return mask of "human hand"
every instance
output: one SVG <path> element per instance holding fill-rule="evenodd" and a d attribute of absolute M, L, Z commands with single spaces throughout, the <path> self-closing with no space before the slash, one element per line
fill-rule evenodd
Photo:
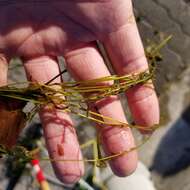
<path fill-rule="evenodd" d="M 105 46 L 111 60 L 114 69 L 117 74 L 121 75 L 140 72 L 146 70 L 148 66 L 133 14 L 131 0 L 125 0 L 55 0 L 53 1 L 49 0 L 36 2 L 31 0 L 25 1 L 19 0 L 14 2 L 9 0 L 0 2 L 0 84 L 4 86 L 7 82 L 7 64 L 12 57 L 19 56 L 23 61 L 28 79 L 32 81 L 42 82 L 46 82 L 58 74 L 59 72 L 56 56 L 63 56 L 66 61 L 66 66 L 69 71 L 76 80 L 86 80 L 111 75 L 95 45 L 95 40 L 100 40 Z M 50 157 L 54 159 L 75 160 L 81 160 L 82 157 L 73 124 L 68 114 L 55 110 L 49 110 L 46 106 L 40 110 L 40 115 L 42 122 L 47 146 L 49 151 Z M 142 85 L 130 89 L 126 94 L 131 112 L 137 125 L 151 126 L 159 122 L 159 109 L 157 97 L 153 89 Z M 123 128 L 107 126 L 99 131 L 100 132 L 101 140 L 105 153 L 109 155 L 128 150 L 135 146 L 133 137 L 129 128 Z M 54 169 L 56 174 L 60 180 L 66 183 L 74 183 L 84 174 L 83 162 L 53 162 Z M 120 101 L 116 96 L 112 96 L 94 104 L 100 114 L 122 121 L 126 122 L 125 116 Z M 130 174 L 135 170 L 137 162 L 137 153 L 133 151 L 128 154 L 121 156 L 110 161 L 111 168 L 117 176 L 126 176 Z M 61 78 L 57 78 L 54 82 L 60 82 Z M 60 147 L 63 151 L 59 151 Z"/>

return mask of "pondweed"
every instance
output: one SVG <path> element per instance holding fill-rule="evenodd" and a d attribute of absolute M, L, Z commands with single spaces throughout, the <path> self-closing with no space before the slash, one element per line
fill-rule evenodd
<path fill-rule="evenodd" d="M 27 161 L 33 159 L 33 152 L 30 152 L 24 149 L 24 147 L 16 146 L 10 149 L 9 145 L 15 144 L 13 142 L 9 143 L 10 140 L 15 132 L 15 130 L 17 135 L 24 126 L 26 121 L 30 120 L 38 110 L 40 106 L 47 105 L 51 108 L 55 108 L 65 112 L 69 112 L 98 123 L 106 125 L 107 124 L 122 127 L 127 127 L 148 130 L 153 130 L 158 128 L 158 125 L 152 126 L 152 128 L 147 128 L 142 126 L 130 125 L 102 115 L 89 109 L 88 104 L 92 103 L 112 95 L 117 95 L 125 92 L 136 85 L 142 84 L 146 85 L 150 80 L 154 79 L 155 75 L 157 62 L 161 60 L 160 49 L 172 38 L 169 36 L 159 44 L 152 43 L 146 50 L 146 55 L 149 61 L 149 69 L 140 73 L 135 73 L 122 76 L 114 75 L 92 80 L 82 81 L 77 82 L 51 83 L 57 76 L 56 76 L 46 84 L 27 82 L 11 84 L 6 86 L 0 87 L 0 118 L 1 125 L 0 129 L 1 133 L 0 138 L 0 144 L 3 144 L 0 148 L 0 155 L 14 156 L 19 159 Z M 105 161 L 127 153 L 139 147 L 140 145 L 129 150 L 112 156 L 103 158 L 100 154 L 99 144 L 96 139 L 81 145 L 83 148 L 93 144 L 95 154 L 93 159 L 88 160 L 86 159 L 80 161 L 92 162 L 101 167 L 105 166 Z M 27 113 L 23 113 L 22 110 L 28 101 L 34 104 L 34 106 L 31 111 Z M 6 118 L 5 114 L 11 114 L 13 122 L 7 122 L 11 118 Z M 42 158 L 42 160 L 55 161 L 48 158 Z M 109 81 L 113 82 L 108 85 L 102 83 Z M 62 71 L 58 76 L 62 75 L 66 71 Z M 76 162 L 80 160 L 72 160 Z M 67 161 L 66 159 L 61 161 Z"/>

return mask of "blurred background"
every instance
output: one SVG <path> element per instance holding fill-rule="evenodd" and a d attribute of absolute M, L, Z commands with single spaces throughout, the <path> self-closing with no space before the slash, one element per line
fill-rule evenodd
<path fill-rule="evenodd" d="M 161 112 L 161 127 L 154 133 L 149 141 L 138 150 L 141 162 L 151 171 L 151 180 L 153 181 L 156 190 L 190 190 L 190 182 L 189 178 L 190 174 L 190 0 L 133 0 L 135 14 L 137 19 L 139 30 L 145 47 L 147 47 L 150 42 L 156 40 L 158 41 L 171 34 L 174 37 L 170 41 L 161 51 L 163 57 L 163 61 L 159 63 L 156 79 L 154 81 L 160 102 Z M 75 118 L 79 133 L 79 137 L 84 143 L 86 139 L 94 137 L 95 132 L 88 122 L 79 118 Z M 15 188 L 15 190 L 25 190 L 38 189 L 29 174 L 29 168 L 19 179 Z M 55 179 L 50 163 L 42 163 L 42 167 L 49 178 L 51 188 L 54 190 L 59 190 L 63 189 L 62 185 Z M 7 167 L 4 162 L 0 164 L 1 171 L 0 178 L 0 190 L 5 190 L 9 181 L 10 183 L 10 174 L 7 174 Z M 26 79 L 22 67 L 17 67 L 10 69 L 9 76 L 10 81 L 22 81 Z M 86 179 L 90 180 L 91 165 L 87 169 Z M 69 189 L 83 189 L 78 187 L 72 187 Z M 148 190 L 141 185 L 141 190 Z M 139 138 L 139 134 L 135 134 L 137 139 Z M 123 187 L 123 190 L 128 190 L 127 188 Z M 69 76 L 66 76 L 68 80 L 70 80 Z M 38 118 L 34 121 L 38 123 Z M 85 130 L 84 130 L 83 125 L 86 125 Z M 17 60 L 13 63 L 18 64 Z M 87 150 L 84 154 L 88 154 Z"/>
<path fill-rule="evenodd" d="M 190 135 L 190 84 L 190 0 L 134 0 L 135 13 L 141 19 L 138 23 L 140 33 L 145 45 L 148 38 L 151 39 L 151 35 L 155 34 L 155 32 L 160 32 L 166 34 L 172 34 L 173 38 L 166 47 L 162 49 L 162 53 L 164 60 L 158 65 L 158 73 L 155 82 L 160 101 L 161 113 L 161 123 L 162 127 L 156 131 L 148 142 L 143 147 L 139 149 L 140 158 L 151 170 L 152 177 L 157 190 L 190 190 L 190 184 L 189 178 L 190 174 Z"/>

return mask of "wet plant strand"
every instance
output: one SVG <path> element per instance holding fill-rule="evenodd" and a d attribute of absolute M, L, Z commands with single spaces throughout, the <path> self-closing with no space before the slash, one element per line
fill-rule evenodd
<path fill-rule="evenodd" d="M 160 49 L 172 38 L 169 36 L 159 44 L 150 48 L 146 52 L 147 57 L 149 61 L 149 70 L 144 71 L 140 73 L 129 74 L 123 76 L 113 75 L 91 80 L 82 81 L 74 82 L 68 82 L 52 84 L 50 83 L 55 79 L 61 75 L 65 72 L 65 70 L 56 76 L 45 84 L 35 83 L 29 82 L 21 83 L 17 83 L 5 86 L 0 88 L 0 97 L 10 98 L 13 100 L 18 100 L 26 102 L 30 102 L 34 104 L 34 108 L 32 109 L 31 113 L 27 113 L 27 120 L 31 119 L 34 114 L 36 113 L 40 106 L 47 105 L 51 108 L 55 108 L 61 111 L 65 112 L 69 112 L 98 123 L 105 125 L 109 124 L 118 127 L 124 127 L 135 128 L 143 130 L 151 131 L 157 129 L 159 125 L 152 126 L 151 128 L 143 127 L 144 126 L 131 125 L 100 114 L 96 112 L 90 111 L 87 104 L 95 102 L 107 97 L 120 94 L 125 92 L 129 89 L 137 85 L 142 84 L 146 84 L 155 77 L 156 64 L 160 58 Z M 2 145 L 0 148 L 0 155 L 12 156 L 24 162 L 30 161 L 34 156 L 32 152 L 28 151 L 22 146 L 16 146 L 9 150 Z M 128 150 L 106 157 L 97 156 L 100 152 L 94 149 L 95 159 L 73 160 L 56 160 L 48 158 L 43 158 L 40 160 L 47 161 L 53 161 L 51 162 L 60 161 L 78 161 L 96 163 L 102 163 L 130 152 L 137 149 L 149 139 L 149 137 L 139 145 L 129 150 Z M 90 145 L 98 141 L 91 140 L 80 147 L 85 147 Z M 111 81 L 113 83 L 109 85 L 103 85 L 102 83 Z"/>

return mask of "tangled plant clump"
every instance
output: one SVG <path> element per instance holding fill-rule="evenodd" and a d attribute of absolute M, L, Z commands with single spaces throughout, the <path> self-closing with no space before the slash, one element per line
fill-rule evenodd
<path fill-rule="evenodd" d="M 95 122 L 105 125 L 109 123 L 109 125 L 127 127 L 148 130 L 154 130 L 158 128 L 158 125 L 152 126 L 152 129 L 141 126 L 131 125 L 102 115 L 89 109 L 88 104 L 95 102 L 112 95 L 117 95 L 125 92 L 129 89 L 140 84 L 146 84 L 155 77 L 156 67 L 157 62 L 161 60 L 160 49 L 172 38 L 169 36 L 159 44 L 152 44 L 146 49 L 146 53 L 149 63 L 149 69 L 140 73 L 129 74 L 122 76 L 114 75 L 91 80 L 75 82 L 53 83 L 53 80 L 61 75 L 66 71 L 61 72 L 58 76 L 56 76 L 46 84 L 28 82 L 11 84 L 6 86 L 0 87 L 0 107 L 2 111 L 0 111 L 1 125 L 0 129 L 1 133 L 0 138 L 0 155 L 12 156 L 19 160 L 21 157 L 23 162 L 32 160 L 34 155 L 33 152 L 27 151 L 24 147 L 16 146 L 10 147 L 16 142 L 16 138 L 12 139 L 13 134 L 18 134 L 15 136 L 18 136 L 22 128 L 24 128 L 26 122 L 32 118 L 38 110 L 40 106 L 48 105 L 50 109 L 54 108 L 77 115 Z M 100 153 L 99 142 L 98 144 L 96 139 L 88 142 L 81 146 L 83 149 L 89 145 L 93 145 L 95 154 L 93 159 L 88 160 L 86 159 L 80 161 L 92 162 L 101 167 L 105 166 L 105 161 L 109 160 L 127 153 L 139 147 L 140 145 L 129 150 L 118 154 L 107 157 L 102 157 Z M 28 102 L 33 103 L 34 107 L 28 113 L 24 113 L 22 110 Z M 11 116 L 12 122 L 7 123 L 8 119 L 4 117 L 7 113 Z M 112 85 L 102 85 L 103 82 L 107 82 L 112 81 Z M 42 158 L 42 160 L 55 161 L 48 158 Z M 61 161 L 67 161 L 66 159 Z"/>

